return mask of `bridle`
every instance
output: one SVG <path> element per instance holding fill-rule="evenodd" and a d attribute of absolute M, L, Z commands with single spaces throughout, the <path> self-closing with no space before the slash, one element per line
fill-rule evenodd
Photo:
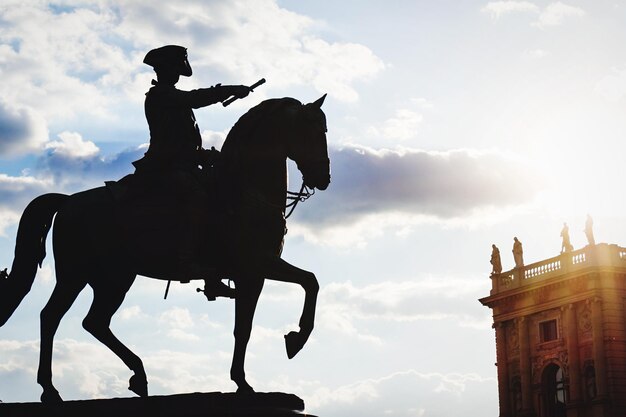
<path fill-rule="evenodd" d="M 284 218 L 287 220 L 294 211 L 296 207 L 299 202 L 303 202 L 315 194 L 315 188 L 310 188 L 306 186 L 303 179 L 302 185 L 299 192 L 295 192 L 287 190 L 286 196 L 286 200 L 292 200 L 285 204 L 285 210 L 286 214 Z"/>

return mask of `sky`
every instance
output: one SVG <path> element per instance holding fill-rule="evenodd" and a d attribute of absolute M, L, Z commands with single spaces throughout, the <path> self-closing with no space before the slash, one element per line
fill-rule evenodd
<path fill-rule="evenodd" d="M 467 414 L 496 417 L 498 409 L 494 335 L 490 311 L 476 300 L 489 294 L 491 243 L 500 247 L 505 271 L 513 267 L 513 236 L 521 239 L 527 264 L 556 256 L 561 249 L 560 230 L 567 221 L 575 249 L 586 245 L 583 229 L 587 213 L 593 216 L 597 242 L 626 243 L 626 200 L 623 190 L 626 119 L 626 4 L 615 1 L 339 1 L 253 0 L 172 1 L 2 0 L 0 10 L 0 268 L 11 266 L 17 223 L 30 199 L 47 192 L 71 193 L 98 186 L 134 171 L 131 162 L 141 157 L 150 138 L 142 106 L 154 72 L 141 62 L 149 49 L 172 43 L 186 46 L 195 75 L 177 84 L 182 89 L 268 81 L 248 97 L 226 108 L 216 105 L 195 111 L 205 147 L 220 146 L 231 126 L 247 109 L 268 98 L 290 96 L 309 103 L 324 94 L 332 172 L 331 186 L 300 205 L 289 221 L 283 259 L 315 273 L 321 286 L 314 333 L 302 352 L 288 361 L 282 335 L 296 329 L 304 294 L 298 286 L 267 282 L 261 297 L 248 350 L 247 377 L 257 391 L 289 391 L 304 398 L 308 412 L 322 416 L 449 416 Z M 139 277 L 112 322 L 112 330 L 145 361 L 151 395 L 236 389 L 228 377 L 233 341 L 234 303 L 226 299 L 209 303 L 195 291 L 197 284 L 173 284 L 167 300 L 162 300 L 166 283 Z M 62 322 L 56 337 L 53 365 L 55 385 L 66 400 L 132 396 L 126 385 L 131 371 L 80 327 L 93 295 L 86 288 Z M 41 392 L 36 382 L 40 313 L 54 286 L 54 261 L 50 250 L 31 292 L 0 332 L 0 401 L 9 402 L 37 401 Z M 299 188 L 300 176 L 290 164 L 291 189 Z"/>

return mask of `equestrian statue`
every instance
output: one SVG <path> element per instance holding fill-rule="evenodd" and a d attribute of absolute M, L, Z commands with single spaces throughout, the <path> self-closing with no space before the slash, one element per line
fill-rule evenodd
<path fill-rule="evenodd" d="M 14 258 L 10 273 L 0 273 L 0 326 L 4 325 L 30 290 L 45 255 L 46 236 L 51 228 L 55 263 L 56 283 L 50 299 L 41 312 L 41 343 L 37 380 L 43 389 L 41 402 L 58 402 L 62 400 L 52 381 L 52 362 L 53 340 L 60 321 L 82 290 L 88 285 L 93 289 L 93 303 L 82 323 L 84 328 L 119 357 L 133 373 L 129 381 L 129 389 L 141 397 L 148 395 L 147 377 L 141 360 L 111 332 L 110 323 L 137 275 L 168 281 L 204 280 L 204 293 L 209 301 L 222 296 L 235 299 L 234 351 L 230 375 L 240 393 L 255 392 L 245 378 L 244 361 L 256 306 L 265 279 L 298 284 L 304 288 L 305 298 L 298 331 L 291 331 L 285 337 L 287 356 L 291 359 L 302 349 L 313 329 L 316 303 L 319 286 L 314 274 L 296 267 L 280 258 L 286 229 L 286 200 L 291 195 L 295 203 L 311 195 L 315 189 L 325 190 L 330 182 L 330 166 L 326 138 L 326 118 L 321 109 L 325 96 L 312 103 L 304 104 L 293 98 L 269 99 L 252 108 L 240 118 L 230 131 L 220 151 L 203 149 L 193 109 L 221 102 L 225 105 L 248 94 L 253 88 L 240 85 L 222 86 L 186 91 L 175 88 L 180 76 L 192 75 L 185 48 L 173 44 L 149 51 L 143 62 L 154 68 L 157 77 L 145 98 L 145 111 L 150 131 L 150 146 L 143 158 L 135 162 L 135 172 L 118 181 L 71 195 L 52 193 L 39 196 L 26 207 L 19 223 Z M 295 161 L 304 180 L 299 193 L 287 192 L 287 158 Z M 222 279 L 233 280 L 235 288 L 223 284 Z"/>

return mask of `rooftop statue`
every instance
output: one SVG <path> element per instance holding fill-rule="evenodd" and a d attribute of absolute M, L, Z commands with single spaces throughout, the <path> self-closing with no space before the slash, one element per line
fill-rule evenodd
<path fill-rule="evenodd" d="M 135 163 L 137 172 L 119 181 L 72 195 L 48 194 L 37 197 L 26 208 L 20 220 L 13 264 L 8 277 L 0 276 L 0 326 L 7 321 L 30 290 L 45 255 L 45 241 L 54 217 L 53 240 L 57 284 L 41 315 L 41 347 L 37 381 L 43 387 L 42 402 L 58 402 L 62 400 L 52 381 L 52 355 L 54 335 L 61 319 L 87 284 L 93 288 L 94 300 L 82 326 L 116 354 L 133 373 L 128 388 L 140 396 L 148 396 L 148 383 L 142 360 L 120 341 L 109 328 L 111 318 L 118 309 L 137 275 L 168 281 L 206 280 L 204 292 L 209 300 L 221 295 L 235 298 L 235 345 L 230 375 L 240 392 L 254 392 L 245 377 L 244 361 L 256 306 L 265 278 L 303 286 L 305 298 L 298 330 L 284 336 L 289 359 L 301 350 L 313 330 L 318 284 L 314 274 L 287 263 L 281 257 L 284 236 L 287 187 L 286 162 L 288 157 L 295 161 L 304 179 L 298 198 L 304 198 L 315 189 L 325 190 L 330 182 L 330 164 L 327 148 L 325 115 L 321 109 L 325 96 L 312 103 L 304 104 L 292 98 L 268 99 L 245 113 L 229 132 L 221 151 L 203 149 L 192 109 L 247 95 L 251 88 L 243 86 L 221 86 L 191 91 L 180 91 L 174 86 L 180 75 L 188 76 L 192 73 L 184 47 L 167 46 L 149 52 L 144 61 L 155 68 L 158 80 L 146 96 L 145 108 L 151 135 L 151 143 L 145 157 Z M 234 291 L 220 282 L 226 277 L 235 283 Z"/>
<path fill-rule="evenodd" d="M 584 231 L 588 242 L 588 245 L 592 245 L 591 246 L 595 245 L 595 240 L 593 230 L 593 221 L 592 217 L 588 214 L 587 215 Z"/>
<path fill-rule="evenodd" d="M 514 243 L 512 251 L 514 257 L 515 265 L 516 268 L 522 267 L 524 266 L 523 255 L 523 249 L 521 241 L 519 241 L 517 237 L 514 237 Z"/>
<path fill-rule="evenodd" d="M 569 230 L 567 223 L 564 223 L 560 235 L 562 238 L 562 242 L 561 253 L 565 253 L 570 252 L 574 249 L 570 241 Z"/>
<path fill-rule="evenodd" d="M 502 265 L 501 261 L 500 252 L 498 248 L 497 248 L 495 244 L 492 244 L 492 250 L 490 262 L 492 265 L 492 271 L 491 275 L 496 275 L 501 273 L 502 271 Z"/>

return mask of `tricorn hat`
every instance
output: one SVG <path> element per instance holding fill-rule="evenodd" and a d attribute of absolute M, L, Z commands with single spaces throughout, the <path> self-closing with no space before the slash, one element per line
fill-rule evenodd
<path fill-rule="evenodd" d="M 147 53 L 143 61 L 144 63 L 153 67 L 155 71 L 157 71 L 162 68 L 169 68 L 174 69 L 182 76 L 192 76 L 192 70 L 187 58 L 187 49 L 181 46 L 175 45 L 166 45 L 152 50 Z"/>

